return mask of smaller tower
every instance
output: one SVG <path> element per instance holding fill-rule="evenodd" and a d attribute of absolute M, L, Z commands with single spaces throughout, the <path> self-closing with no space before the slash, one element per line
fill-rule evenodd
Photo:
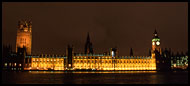
<path fill-rule="evenodd" d="M 149 53 L 148 56 L 151 56 L 151 49 L 149 49 Z"/>
<path fill-rule="evenodd" d="M 111 48 L 110 51 L 110 53 L 112 57 L 116 57 L 118 53 L 116 48 Z"/>
<path fill-rule="evenodd" d="M 131 47 L 130 52 L 130 56 L 133 56 L 133 51 Z"/>
<path fill-rule="evenodd" d="M 92 43 L 90 41 L 89 31 L 88 33 L 87 38 L 85 46 L 85 54 L 93 54 L 93 50 Z"/>
<path fill-rule="evenodd" d="M 73 46 L 68 45 L 66 52 L 67 59 L 66 62 L 66 67 L 70 69 L 73 67 L 72 61 L 74 52 L 73 51 Z"/>

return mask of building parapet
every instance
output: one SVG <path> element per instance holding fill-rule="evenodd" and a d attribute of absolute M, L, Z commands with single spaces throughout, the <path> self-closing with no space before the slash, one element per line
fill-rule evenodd
<path fill-rule="evenodd" d="M 82 54 L 78 53 L 80 54 L 75 54 L 75 56 L 107 56 L 109 55 L 99 54 Z"/>
<path fill-rule="evenodd" d="M 63 56 L 57 55 L 59 56 L 53 56 L 49 55 L 45 56 L 44 54 L 44 56 L 40 55 L 29 55 L 31 56 L 26 56 L 26 58 L 62 58 L 66 59 L 68 57 L 61 55 Z"/>
<path fill-rule="evenodd" d="M 123 56 L 119 57 L 115 57 L 118 59 L 151 59 L 153 57 L 149 56 Z"/>

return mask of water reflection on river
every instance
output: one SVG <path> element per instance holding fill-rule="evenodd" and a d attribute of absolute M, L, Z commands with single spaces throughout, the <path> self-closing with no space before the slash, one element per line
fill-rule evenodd
<path fill-rule="evenodd" d="M 177 84 L 188 84 L 188 71 L 174 72 L 166 72 L 146 71 L 72 71 L 74 72 L 68 71 L 34 71 L 16 72 L 12 72 L 4 71 L 3 74 L 2 79 L 3 77 L 3 83 L 12 84 L 28 84 L 32 83 L 33 84 L 62 84 L 66 83 L 79 84 L 122 84 Z"/>

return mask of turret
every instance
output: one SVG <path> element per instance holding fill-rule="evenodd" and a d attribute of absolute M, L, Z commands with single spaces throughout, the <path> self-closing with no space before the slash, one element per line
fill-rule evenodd
<path fill-rule="evenodd" d="M 92 43 L 90 41 L 89 31 L 88 33 L 87 38 L 85 46 L 85 54 L 93 54 L 93 50 Z"/>

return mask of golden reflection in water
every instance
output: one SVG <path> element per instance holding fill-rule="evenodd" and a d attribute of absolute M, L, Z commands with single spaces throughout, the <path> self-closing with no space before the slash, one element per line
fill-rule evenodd
<path fill-rule="evenodd" d="M 38 73 L 36 74 L 41 73 L 82 73 L 80 74 L 85 73 L 155 73 L 158 71 L 29 71 L 29 73 Z"/>
<path fill-rule="evenodd" d="M 74 71 L 71 73 L 156 73 L 158 71 Z"/>

